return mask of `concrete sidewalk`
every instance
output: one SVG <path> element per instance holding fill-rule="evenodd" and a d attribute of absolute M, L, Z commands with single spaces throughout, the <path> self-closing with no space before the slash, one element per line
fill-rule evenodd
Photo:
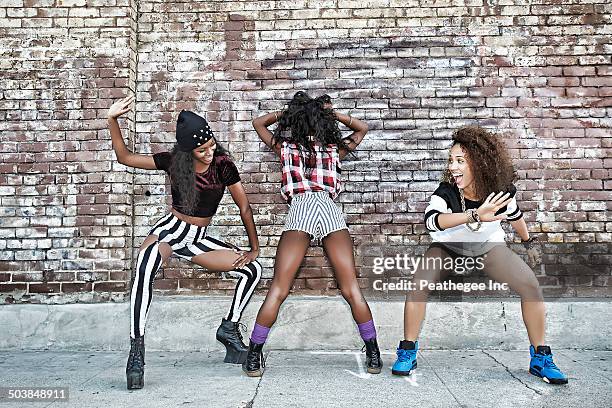
<path fill-rule="evenodd" d="M 130 303 L 117 303 L 52 305 L 20 304 L 0 306 L 0 350 L 51 350 L 55 351 L 92 350 L 121 350 L 129 347 Z M 498 299 L 457 302 L 430 302 L 421 337 L 425 342 L 421 346 L 431 349 L 488 349 L 523 350 L 529 345 L 521 315 L 520 299 Z M 293 350 L 338 350 L 359 348 L 363 345 L 347 304 L 342 298 L 294 296 L 285 301 L 268 339 L 275 349 Z M 215 352 L 223 347 L 215 339 L 216 330 L 231 304 L 231 297 L 158 297 L 152 302 L 147 327 L 147 350 Z M 612 326 L 606 316 L 612 316 L 612 302 L 608 299 L 547 301 L 547 340 L 553 349 L 573 348 L 612 350 Z M 381 348 L 393 349 L 403 334 L 403 300 L 384 301 L 369 300 Z M 259 296 L 254 298 L 241 319 L 249 327 L 244 336 L 249 333 L 263 298 Z"/>
<path fill-rule="evenodd" d="M 570 376 L 569 385 L 552 386 L 527 373 L 529 351 L 471 350 L 450 351 L 442 350 L 422 350 L 419 356 L 419 368 L 408 378 L 391 375 L 390 368 L 394 360 L 393 351 L 384 353 L 385 367 L 380 375 L 367 375 L 363 369 L 364 355 L 358 351 L 267 351 L 267 370 L 262 378 L 247 378 L 238 366 L 222 363 L 223 354 L 217 352 L 171 352 L 147 351 L 144 390 L 126 391 L 124 370 L 127 352 L 83 352 L 9 351 L 0 352 L 0 387 L 23 386 L 69 387 L 69 400 L 60 402 L 0 402 L 0 407 L 113 407 L 263 407 L 447 407 L 612 407 L 612 351 L 580 351 L 554 350 L 556 363 Z"/>

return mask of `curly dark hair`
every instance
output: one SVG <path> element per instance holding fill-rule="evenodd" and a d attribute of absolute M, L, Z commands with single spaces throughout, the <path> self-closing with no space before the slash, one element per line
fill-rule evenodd
<path fill-rule="evenodd" d="M 188 215 L 193 215 L 195 209 L 198 203 L 198 196 L 195 182 L 194 159 L 192 151 L 182 151 L 178 148 L 178 144 L 175 144 L 171 152 L 172 158 L 169 171 L 171 186 L 177 190 L 181 199 L 182 205 L 180 209 L 183 214 Z M 223 155 L 230 156 L 229 152 L 219 142 L 215 140 L 216 144 L 216 148 L 214 152 L 214 158 Z"/>
<path fill-rule="evenodd" d="M 275 146 L 284 141 L 295 144 L 305 149 L 309 157 L 314 151 L 313 144 L 317 142 L 326 145 L 333 144 L 338 148 L 347 146 L 349 142 L 343 138 L 333 111 L 329 108 L 324 108 L 325 104 L 331 103 L 331 98 L 326 94 L 313 99 L 306 92 L 298 91 L 289 102 L 278 121 L 278 125 L 273 133 L 273 142 Z M 305 160 L 305 164 L 309 168 L 309 160 Z"/>
<path fill-rule="evenodd" d="M 490 193 L 509 190 L 517 177 L 513 164 L 506 146 L 498 136 L 483 128 L 476 126 L 467 126 L 456 130 L 452 136 L 453 146 L 458 144 L 467 156 L 469 165 L 474 177 L 474 191 L 478 200 L 484 200 Z M 448 167 L 443 175 L 441 180 L 454 184 L 454 180 Z"/>

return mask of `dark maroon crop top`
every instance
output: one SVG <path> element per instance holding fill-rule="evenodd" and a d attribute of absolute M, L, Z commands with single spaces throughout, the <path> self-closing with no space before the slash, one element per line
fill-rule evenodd
<path fill-rule="evenodd" d="M 225 191 L 225 187 L 236 183 L 240 181 L 240 177 L 237 169 L 235 165 L 228 156 L 224 155 L 215 156 L 207 171 L 203 173 L 196 173 L 196 188 L 199 193 L 196 207 L 193 214 L 188 214 L 197 217 L 209 217 L 215 214 Z M 163 170 L 169 174 L 172 157 L 171 153 L 167 152 L 153 154 L 153 158 L 157 169 Z M 171 181 L 172 207 L 183 214 L 180 193 Z"/>

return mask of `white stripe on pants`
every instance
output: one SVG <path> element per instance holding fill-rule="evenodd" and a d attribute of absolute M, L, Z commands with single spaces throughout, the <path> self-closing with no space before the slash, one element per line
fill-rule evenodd
<path fill-rule="evenodd" d="M 138 256 L 134 279 L 132 284 L 130 300 L 131 304 L 131 326 L 130 333 L 131 337 L 144 335 L 146 322 L 152 295 L 153 283 L 156 274 L 163 261 L 159 249 L 159 242 L 165 242 L 170 245 L 174 255 L 190 260 L 195 256 L 211 251 L 221 249 L 234 249 L 235 247 L 206 235 L 207 228 L 189 224 L 179 219 L 171 213 L 160 220 L 152 229 L 149 235 L 157 235 L 159 239 L 139 252 Z M 230 309 L 225 318 L 236 323 L 240 320 L 242 313 L 251 299 L 255 289 L 262 276 L 262 267 L 257 261 L 253 261 L 241 268 L 237 268 L 228 272 L 229 275 L 238 279 Z"/>

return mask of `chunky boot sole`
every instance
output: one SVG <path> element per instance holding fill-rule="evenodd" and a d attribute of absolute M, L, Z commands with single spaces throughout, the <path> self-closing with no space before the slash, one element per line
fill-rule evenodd
<path fill-rule="evenodd" d="M 263 373 L 264 372 L 260 369 L 253 371 L 248 371 L 243 369 L 247 376 L 252 377 L 261 377 Z"/>
<path fill-rule="evenodd" d="M 241 364 L 245 362 L 247 357 L 248 351 L 240 351 L 226 344 L 223 345 L 226 347 L 226 354 L 224 359 L 224 363 L 237 364 Z"/>
<path fill-rule="evenodd" d="M 144 386 L 144 373 L 141 374 L 136 372 L 132 372 L 134 373 L 128 373 L 126 374 L 127 382 L 127 388 L 128 390 L 137 389 L 142 389 Z"/>
<path fill-rule="evenodd" d="M 382 369 L 382 368 L 367 367 L 367 372 L 371 374 L 380 374 Z"/>
<path fill-rule="evenodd" d="M 228 341 L 226 337 L 223 336 L 223 333 L 218 331 L 216 335 L 216 340 L 225 346 L 226 350 L 226 354 L 224 358 L 224 363 L 237 364 L 241 364 L 246 360 L 248 349 L 246 346 L 242 351 L 240 348 L 236 348 L 234 344 Z"/>
<path fill-rule="evenodd" d="M 529 373 L 535 376 L 540 378 L 545 382 L 549 384 L 561 385 L 569 383 L 567 379 L 550 379 L 540 374 L 535 370 L 531 368 L 530 367 L 529 372 Z"/>

